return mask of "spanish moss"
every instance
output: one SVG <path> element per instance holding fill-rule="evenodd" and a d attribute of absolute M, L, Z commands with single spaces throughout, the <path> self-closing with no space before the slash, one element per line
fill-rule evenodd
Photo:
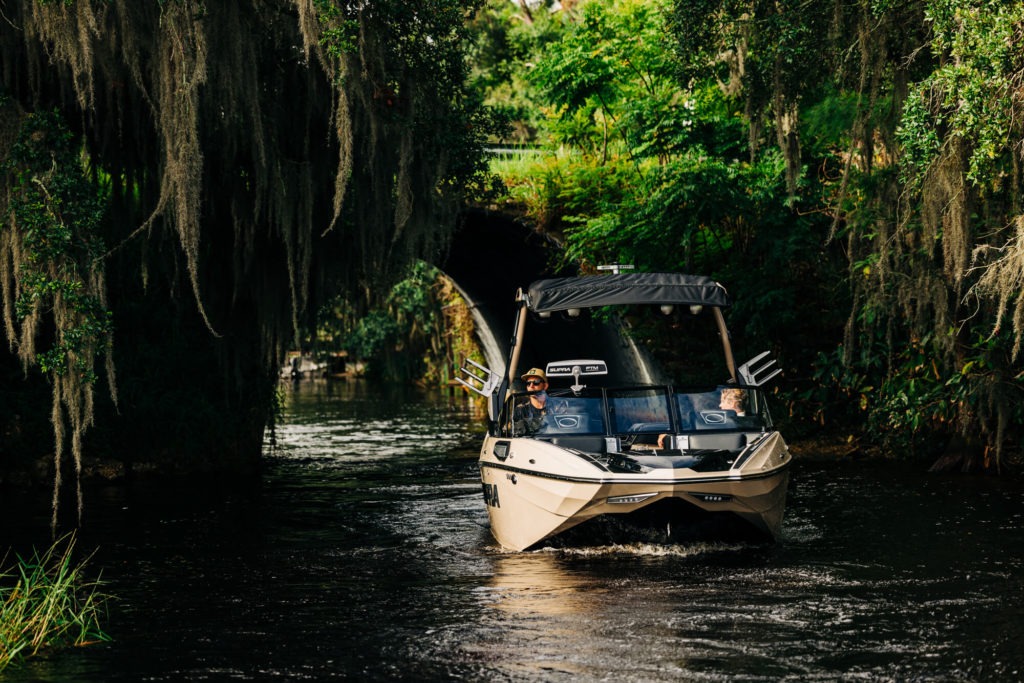
<path fill-rule="evenodd" d="M 459 51 L 465 6 L 441 1 L 415 7 L 401 3 L 336 3 L 323 0 L 251 0 L 234 4 L 187 0 L 77 0 L 73 2 L 6 2 L 0 29 L 4 95 L 18 106 L 5 105 L 0 126 L 5 142 L 20 128 L 21 113 L 52 111 L 63 120 L 84 161 L 77 164 L 104 211 L 97 233 L 104 252 L 88 264 L 89 286 L 100 303 L 106 286 L 114 322 L 111 358 L 122 376 L 131 375 L 130 406 L 103 398 L 104 410 L 123 450 L 147 431 L 129 424 L 132 410 L 183 410 L 172 392 L 189 393 L 193 409 L 175 419 L 207 423 L 211 439 L 193 458 L 207 468 L 257 460 L 279 362 L 322 303 L 338 293 L 350 293 L 365 306 L 416 257 L 436 257 L 444 248 L 465 189 L 480 169 L 482 128 L 472 126 L 476 112 L 463 95 L 464 67 Z M 87 427 L 94 422 L 93 385 L 69 374 L 53 384 L 53 428 L 61 443 L 66 412 L 77 474 Z M 4 330 L 26 367 L 41 364 L 37 336 L 41 312 L 12 313 L 18 288 L 4 286 Z M 5 283 L 16 281 L 29 259 L 13 215 L 3 234 L 2 272 Z M 57 331 L 71 324 L 67 304 L 57 299 L 48 325 Z M 193 387 L 176 387 L 184 367 L 202 373 Z M 64 454 L 59 444 L 55 456 L 55 514 Z M 167 396 L 145 395 L 142 382 L 154 382 Z M 144 335 L 138 339 L 120 339 L 121 329 Z"/>

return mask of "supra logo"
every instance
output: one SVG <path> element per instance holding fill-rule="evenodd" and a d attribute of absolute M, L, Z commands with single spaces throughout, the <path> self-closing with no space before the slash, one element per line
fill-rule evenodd
<path fill-rule="evenodd" d="M 492 507 L 500 507 L 498 488 L 496 484 L 491 484 L 483 483 L 483 493 L 485 504 Z"/>

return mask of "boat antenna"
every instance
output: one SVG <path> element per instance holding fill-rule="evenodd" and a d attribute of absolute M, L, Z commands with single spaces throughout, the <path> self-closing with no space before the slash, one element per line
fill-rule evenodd
<path fill-rule="evenodd" d="M 615 275 L 619 274 L 621 270 L 633 270 L 635 266 L 632 264 L 624 264 L 614 263 L 616 264 L 601 265 L 597 266 L 597 270 L 608 271 Z"/>

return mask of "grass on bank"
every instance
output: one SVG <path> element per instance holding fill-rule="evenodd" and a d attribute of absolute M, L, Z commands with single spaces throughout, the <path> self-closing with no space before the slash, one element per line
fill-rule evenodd
<path fill-rule="evenodd" d="M 5 557 L 0 564 L 0 673 L 11 663 L 36 654 L 43 650 L 85 645 L 111 639 L 101 629 L 100 620 L 106 613 L 105 606 L 109 597 L 99 591 L 103 582 L 86 578 L 83 569 L 91 556 L 76 563 L 73 557 L 75 540 L 72 534 L 60 539 L 41 555 L 36 550 L 28 560 L 16 555 L 15 565 L 9 568 Z"/>

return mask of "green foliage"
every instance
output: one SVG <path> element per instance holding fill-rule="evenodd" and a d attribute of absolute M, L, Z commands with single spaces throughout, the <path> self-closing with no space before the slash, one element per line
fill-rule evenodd
<path fill-rule="evenodd" d="M 909 344 L 898 353 L 892 365 L 892 370 L 875 391 L 866 394 L 863 399 L 867 417 L 868 435 L 881 442 L 888 450 L 913 454 L 920 450 L 922 440 L 936 442 L 935 435 L 950 431 L 946 429 L 955 419 L 957 396 L 948 393 L 947 381 L 938 368 L 931 339 L 925 338 L 916 343 Z M 938 455 L 938 450 L 933 447 L 930 455 Z"/>
<path fill-rule="evenodd" d="M 470 73 L 470 85 L 482 102 L 507 125 L 496 132 L 498 140 L 522 144 L 534 143 L 538 131 L 543 125 L 544 117 L 534 89 L 529 85 L 528 75 L 549 47 L 559 39 L 562 31 L 560 13 L 550 11 L 551 0 L 526 7 L 506 0 L 487 0 L 468 25 L 472 40 L 467 45 L 467 55 L 472 65 Z"/>
<path fill-rule="evenodd" d="M 383 356 L 387 351 L 389 346 L 394 347 L 400 343 L 399 326 L 392 316 L 386 310 L 373 310 L 361 318 L 355 328 L 346 338 L 344 342 L 344 348 L 356 358 L 367 359 Z"/>
<path fill-rule="evenodd" d="M 1011 152 L 1024 136 L 1024 57 L 1018 47 L 1024 34 L 1024 6 L 1007 0 L 874 0 L 859 4 L 721 0 L 578 2 L 559 12 L 529 11 L 523 4 L 494 0 L 475 18 L 475 87 L 520 128 L 517 140 L 536 141 L 541 150 L 500 165 L 510 199 L 540 228 L 562 239 L 564 262 L 588 267 L 605 262 L 634 262 L 642 270 L 663 269 L 710 273 L 738 295 L 731 314 L 739 348 L 746 338 L 776 351 L 789 379 L 780 392 L 796 422 L 864 432 L 899 453 L 933 453 L 953 432 L 981 431 L 998 453 L 1010 427 L 1021 429 L 1020 370 L 1010 361 L 1017 346 L 998 320 L 1019 300 L 1016 243 L 1007 229 L 1019 209 L 1021 174 Z M 646 342 L 670 356 L 689 353 L 651 321 L 633 321 Z M 970 253 L 997 254 L 969 311 L 962 295 L 981 274 L 968 268 Z M 375 321 L 381 339 L 401 332 L 393 315 Z M 1024 329 L 1024 306 L 1016 306 L 1014 327 Z"/>
<path fill-rule="evenodd" d="M 9 156 L 0 170 L 9 180 L 7 205 L 13 219 L 4 229 L 17 231 L 20 258 L 16 261 L 14 314 L 19 321 L 28 325 L 42 311 L 52 312 L 55 326 L 55 341 L 48 349 L 36 352 L 33 359 L 43 371 L 61 376 L 70 371 L 78 372 L 86 382 L 94 382 L 93 350 L 106 348 L 112 329 L 112 315 L 102 302 L 102 287 L 96 284 L 97 277 L 102 275 L 101 259 L 104 247 L 98 233 L 103 214 L 101 199 L 84 176 L 80 148 L 57 112 L 28 114 Z"/>
<path fill-rule="evenodd" d="M 889 363 L 884 360 L 888 345 L 880 335 L 869 349 L 864 349 L 853 363 L 845 360 L 842 347 L 831 353 L 819 353 L 813 387 L 797 395 L 796 399 L 816 408 L 815 419 L 822 425 L 833 427 L 862 423 L 861 440 L 879 446 L 896 457 L 937 457 L 952 437 L 961 432 L 965 416 L 982 416 L 993 421 L 1002 420 L 1004 427 L 1024 420 L 1021 400 L 1024 384 L 1020 379 L 1006 381 L 1006 339 L 976 337 L 963 345 L 961 365 L 951 368 L 943 366 L 938 340 L 931 336 L 912 341 L 899 350 Z M 999 452 L 993 448 L 992 460 L 984 466 L 995 465 Z"/>
<path fill-rule="evenodd" d="M 710 75 L 726 83 L 729 79 L 728 67 L 719 57 L 726 45 L 733 40 L 728 18 L 738 3 L 721 0 L 687 0 L 673 2 L 667 18 L 669 28 L 676 42 L 676 52 L 681 83 L 685 86 L 707 78 L 709 69 L 713 71 Z"/>
<path fill-rule="evenodd" d="M 1024 56 L 1019 48 L 1024 32 L 1024 6 L 1012 0 L 932 0 L 926 3 L 925 17 L 933 32 L 931 48 L 938 61 L 938 67 L 915 86 L 905 105 L 899 139 L 908 153 L 908 172 L 918 176 L 927 171 L 942 132 L 949 131 L 948 137 L 963 138 L 969 145 L 967 179 L 981 187 L 1000 182 L 998 178 L 1009 170 L 1012 130 L 1021 126 L 1015 119 L 1024 103 L 1013 101 L 1019 94 L 1021 75 L 1024 71 Z"/>
<path fill-rule="evenodd" d="M 65 536 L 40 555 L 37 551 L 29 558 L 18 557 L 15 567 L 0 567 L 0 672 L 13 663 L 44 650 L 84 645 L 110 639 L 100 625 L 109 596 L 100 592 L 102 581 L 86 578 L 85 569 L 88 559 L 76 560 L 74 554 L 74 536 Z"/>
<path fill-rule="evenodd" d="M 569 259 L 593 262 L 615 262 L 642 263 L 651 269 L 711 272 L 720 268 L 726 253 L 748 236 L 745 227 L 750 218 L 766 209 L 765 202 L 777 201 L 780 172 L 776 159 L 754 164 L 705 156 L 698 152 L 681 155 L 664 165 L 650 169 L 647 174 L 631 178 L 630 191 L 619 201 L 567 232 L 566 252 Z"/>
<path fill-rule="evenodd" d="M 732 318 L 739 337 L 773 349 L 820 343 L 822 325 L 836 342 L 845 312 L 835 303 L 849 296 L 835 280 L 843 275 L 841 264 L 823 245 L 828 229 L 827 216 L 816 212 L 796 212 L 786 190 L 786 162 L 777 148 L 765 147 L 752 154 L 749 121 L 744 103 L 683 53 L 673 49 L 674 30 L 692 29 L 696 40 L 703 21 L 723 26 L 724 14 L 695 14 L 691 25 L 676 14 L 669 17 L 665 3 L 581 3 L 577 14 L 566 16 L 563 38 L 553 43 L 530 76 L 535 97 L 549 114 L 549 152 L 523 160 L 504 177 L 511 196 L 540 227 L 562 236 L 564 264 L 634 263 L 644 270 L 679 270 L 713 275 L 738 294 Z M 654 325 L 642 332 L 667 366 L 683 366 L 694 351 L 680 348 L 671 329 Z M 829 126 L 824 108 L 813 133 L 830 152 L 846 145 L 841 132 Z M 809 374 L 811 362 L 796 350 L 788 352 L 793 375 Z M 849 121 L 851 100 L 833 92 L 833 108 L 844 108 Z M 714 55 L 722 49 L 715 37 Z"/>
<path fill-rule="evenodd" d="M 322 28 L 320 43 L 321 47 L 329 54 L 337 58 L 343 55 L 358 52 L 358 35 L 359 25 L 357 20 L 346 14 L 341 6 L 333 0 L 313 0 L 317 18 Z"/>
<path fill-rule="evenodd" d="M 531 80 L 539 86 L 540 92 L 549 103 L 564 109 L 563 115 L 572 116 L 578 109 L 594 110 L 617 99 L 616 67 L 617 63 L 616 54 L 620 48 L 611 29 L 605 22 L 615 14 L 600 5 L 586 5 L 581 23 L 568 31 L 563 39 L 550 45 L 544 60 L 538 64 L 531 74 Z"/>
<path fill-rule="evenodd" d="M 911 94 L 904 105 L 903 115 L 897 133 L 897 138 L 902 146 L 901 181 L 910 188 L 919 189 L 923 178 L 939 155 L 941 140 L 936 128 L 937 121 L 930 110 L 926 95 L 923 89 Z"/>
<path fill-rule="evenodd" d="M 781 100 L 792 99 L 815 88 L 827 85 L 826 72 L 829 54 L 837 48 L 830 43 L 838 13 L 829 3 L 722 0 L 673 0 L 668 21 L 676 44 L 681 80 L 685 85 L 712 77 L 734 91 L 742 89 L 753 125 L 760 127 L 761 120 Z"/>
<path fill-rule="evenodd" d="M 502 118 L 483 108 L 481 98 L 467 89 L 468 67 L 463 53 L 469 40 L 467 23 L 483 0 L 431 0 L 424 2 L 397 2 L 361 4 L 327 3 L 321 21 L 343 33 L 326 37 L 337 54 L 353 52 L 352 41 L 358 38 L 359 54 L 349 57 L 347 78 L 355 81 L 353 71 L 364 71 L 358 100 L 370 105 L 378 120 L 361 133 L 365 139 L 356 141 L 356 149 L 378 147 L 395 157 L 386 163 L 353 168 L 352 180 L 371 179 L 372 185 L 362 186 L 355 181 L 351 190 L 361 195 L 354 205 L 373 207 L 390 194 L 396 206 L 395 223 L 399 225 L 413 217 L 401 215 L 407 210 L 437 233 L 440 211 L 457 210 L 457 203 L 468 198 L 487 197 L 493 187 L 482 152 L 484 141 L 502 126 Z M 403 267 L 425 252 L 412 249 L 396 254 L 397 267 Z M 419 246 L 432 246 L 434 235 L 422 235 Z M 383 253 L 394 251 L 385 241 L 376 248 Z M 376 233 L 387 234 L 387 229 L 380 225 Z M 390 191 L 384 183 L 395 183 Z M 375 268 L 367 276 L 380 274 Z M 417 244 L 410 234 L 411 247 Z M 375 251 L 368 243 L 366 251 Z"/>
<path fill-rule="evenodd" d="M 808 404 L 818 422 L 849 425 L 904 453 L 941 443 L 953 432 L 980 434 L 997 457 L 1003 444 L 1017 440 L 1023 422 L 1017 409 L 1020 370 L 1009 361 L 1014 342 L 1001 332 L 1002 315 L 1012 310 L 1016 336 L 1024 326 L 1017 295 L 1019 247 L 1009 227 L 1019 221 L 1020 171 L 1012 151 L 1024 136 L 1022 117 L 1024 58 L 1018 46 L 1024 34 L 1022 5 L 1004 0 L 871 1 L 860 5 L 676 0 L 671 25 L 679 40 L 681 71 L 690 82 L 712 76 L 743 101 L 755 157 L 774 133 L 788 161 L 802 164 L 793 203 L 803 220 L 817 213 L 833 222 L 828 238 L 844 238 L 848 271 L 816 269 L 823 285 L 836 291 L 850 308 L 841 352 L 819 351 L 806 386 L 795 388 L 793 405 Z M 820 348 L 839 316 L 829 314 L 813 347 Z M 783 135 L 799 116 L 799 148 Z M 761 224 L 757 235 L 773 234 Z"/>
<path fill-rule="evenodd" d="M 685 93 L 680 93 L 674 81 L 675 69 L 664 21 L 664 3 L 633 0 L 619 0 L 611 3 L 589 2 L 581 4 L 579 19 L 568 24 L 561 39 L 551 44 L 529 76 L 548 113 L 552 144 L 566 143 L 587 155 L 598 156 L 604 161 L 617 151 L 633 157 L 646 156 L 658 157 L 671 151 L 690 126 L 692 105 Z"/>
<path fill-rule="evenodd" d="M 410 268 L 405 277 L 392 287 L 381 308 L 374 309 L 360 319 L 344 343 L 345 348 L 357 358 L 368 359 L 378 358 L 387 363 L 394 354 L 407 351 L 407 345 L 414 344 L 436 324 L 437 309 L 431 292 L 439 271 L 424 262 L 418 262 Z M 403 374 L 403 379 L 409 379 L 408 375 Z"/>
<path fill-rule="evenodd" d="M 821 97 L 807 102 L 801 113 L 801 138 L 806 150 L 816 158 L 828 159 L 835 163 L 830 157 L 845 152 L 852 142 L 852 131 L 856 123 L 859 112 L 859 99 L 854 93 L 838 89 L 834 85 L 821 88 Z"/>
<path fill-rule="evenodd" d="M 482 357 L 473 340 L 474 329 L 464 301 L 437 268 L 421 261 L 412 265 L 404 277 L 392 287 L 380 306 L 371 309 L 363 315 L 341 315 L 334 318 L 342 346 L 352 357 L 369 362 L 369 373 L 379 378 L 401 382 L 421 382 L 436 385 L 446 385 L 467 357 L 480 361 Z M 353 312 L 351 304 L 341 302 L 335 310 Z"/>
<path fill-rule="evenodd" d="M 466 197 L 491 188 L 481 148 L 494 123 L 466 87 L 466 19 L 481 3 L 451 0 L 349 3 L 320 0 L 296 3 L 74 2 L 70 13 L 61 3 L 18 0 L 4 3 L 0 48 L 11 98 L 0 109 L 0 157 L 5 164 L 23 112 L 58 108 L 77 133 L 55 157 L 42 151 L 59 136 L 39 133 L 40 169 L 81 176 L 83 194 L 73 200 L 55 191 L 60 178 L 4 172 L 2 237 L 12 236 L 10 201 L 22 201 L 25 236 L 45 259 L 60 252 L 61 260 L 35 261 L 24 270 L 3 252 L 2 279 L 25 289 L 4 298 L 9 333 L 15 316 L 32 312 L 8 340 L 47 371 L 55 400 L 43 409 L 54 418 L 57 480 L 82 462 L 60 461 L 60 442 L 90 448 L 103 437 L 97 457 L 156 464 L 159 472 L 253 467 L 258 461 L 265 422 L 273 408 L 274 365 L 314 311 L 341 290 L 355 300 L 414 259 L 441 251 Z M 103 334 L 110 331 L 109 305 L 127 342 L 116 348 L 124 400 L 80 391 L 71 381 L 93 380 L 86 354 L 109 352 Z M 105 247 L 79 241 L 93 229 L 86 216 L 101 198 Z M 102 295 L 104 269 L 116 279 Z M 95 404 L 97 424 L 83 441 Z M 46 234 L 30 223 L 35 215 L 45 222 Z M 192 291 L 192 307 L 180 296 Z"/>

